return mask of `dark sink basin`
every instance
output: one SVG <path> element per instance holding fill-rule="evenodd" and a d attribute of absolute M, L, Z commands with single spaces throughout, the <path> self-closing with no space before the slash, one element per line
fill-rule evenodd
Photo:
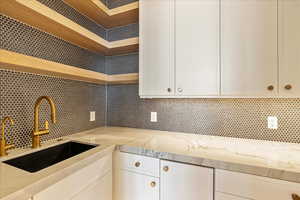
<path fill-rule="evenodd" d="M 29 172 L 36 172 L 48 167 L 65 160 L 72 157 L 96 147 L 96 145 L 91 145 L 74 142 L 69 142 L 62 144 L 42 150 L 16 158 L 10 160 L 4 161 L 4 163 Z"/>

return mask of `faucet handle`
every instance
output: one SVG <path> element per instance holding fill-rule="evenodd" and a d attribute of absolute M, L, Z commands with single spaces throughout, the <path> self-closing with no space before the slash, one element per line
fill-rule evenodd
<path fill-rule="evenodd" d="M 46 119 L 45 124 L 45 129 L 48 130 L 49 128 L 49 123 Z"/>

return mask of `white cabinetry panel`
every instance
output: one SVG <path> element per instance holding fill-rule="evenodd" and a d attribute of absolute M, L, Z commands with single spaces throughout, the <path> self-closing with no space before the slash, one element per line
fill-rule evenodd
<path fill-rule="evenodd" d="M 207 95 L 211 96 L 219 94 L 219 45 L 220 30 L 219 26 L 220 16 L 220 0 L 175 0 L 175 30 L 176 34 L 175 38 L 176 50 L 175 56 L 176 74 L 176 94 L 186 96 L 196 96 Z"/>
<path fill-rule="evenodd" d="M 300 42 L 300 0 L 279 0 L 279 59 L 280 63 L 279 68 L 279 73 L 280 81 L 279 83 L 280 95 L 287 96 L 296 96 L 300 97 Z M 290 84 L 291 88 L 288 88 Z"/>
<path fill-rule="evenodd" d="M 112 200 L 112 171 L 111 171 L 104 176 L 104 177 L 99 178 L 92 183 L 86 188 L 83 190 L 79 192 L 80 193 L 76 195 L 70 200 Z"/>
<path fill-rule="evenodd" d="M 222 0 L 221 3 L 221 94 L 227 96 L 271 96 L 277 94 L 278 65 L 277 40 L 277 0 L 261 0 L 257 1 L 233 0 Z M 273 87 L 273 90 L 268 90 L 269 85 Z"/>
<path fill-rule="evenodd" d="M 292 194 L 298 194 L 300 197 L 300 184 L 283 181 L 262 177 L 252 175 L 221 170 L 216 169 L 216 174 L 215 172 L 216 180 L 216 191 L 231 194 L 249 199 L 262 200 L 272 199 L 273 200 L 292 200 Z"/>
<path fill-rule="evenodd" d="M 140 65 L 140 88 L 139 93 L 141 96 L 150 95 L 154 96 L 161 95 L 174 95 L 174 89 L 174 38 L 174 0 L 140 0 L 140 4 L 139 8 L 140 14 L 140 51 L 139 55 Z"/>
<path fill-rule="evenodd" d="M 114 200 L 159 200 L 159 178 L 152 177 L 143 175 L 125 170 L 117 170 L 116 176 L 115 179 L 116 180 L 115 184 L 115 195 Z"/>
<path fill-rule="evenodd" d="M 191 165 L 173 162 L 167 161 L 161 161 L 161 200 L 181 200 L 185 199 L 192 200 L 197 200 L 201 199 L 206 200 L 213 200 L 214 186 L 214 180 L 213 169 L 207 168 Z M 165 168 L 168 167 L 168 170 Z"/>

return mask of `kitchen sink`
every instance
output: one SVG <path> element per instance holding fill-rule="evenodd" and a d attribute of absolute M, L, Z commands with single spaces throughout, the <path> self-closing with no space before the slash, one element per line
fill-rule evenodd
<path fill-rule="evenodd" d="M 3 162 L 7 164 L 26 171 L 31 173 L 36 172 L 60 162 L 84 152 L 89 150 L 97 146 L 98 145 L 93 145 L 80 143 L 76 142 L 69 142 L 58 145 L 39 151 L 35 152 L 19 157 L 9 160 Z"/>

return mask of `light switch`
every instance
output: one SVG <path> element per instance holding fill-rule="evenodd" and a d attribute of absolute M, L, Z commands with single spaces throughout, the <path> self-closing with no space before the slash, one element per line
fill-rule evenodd
<path fill-rule="evenodd" d="M 151 112 L 151 122 L 157 122 L 157 112 Z"/>
<path fill-rule="evenodd" d="M 96 112 L 95 111 L 91 111 L 90 114 L 90 121 L 95 121 L 95 116 Z"/>
<path fill-rule="evenodd" d="M 278 118 L 275 116 L 269 116 L 268 119 L 268 128 L 271 129 L 278 129 Z"/>

